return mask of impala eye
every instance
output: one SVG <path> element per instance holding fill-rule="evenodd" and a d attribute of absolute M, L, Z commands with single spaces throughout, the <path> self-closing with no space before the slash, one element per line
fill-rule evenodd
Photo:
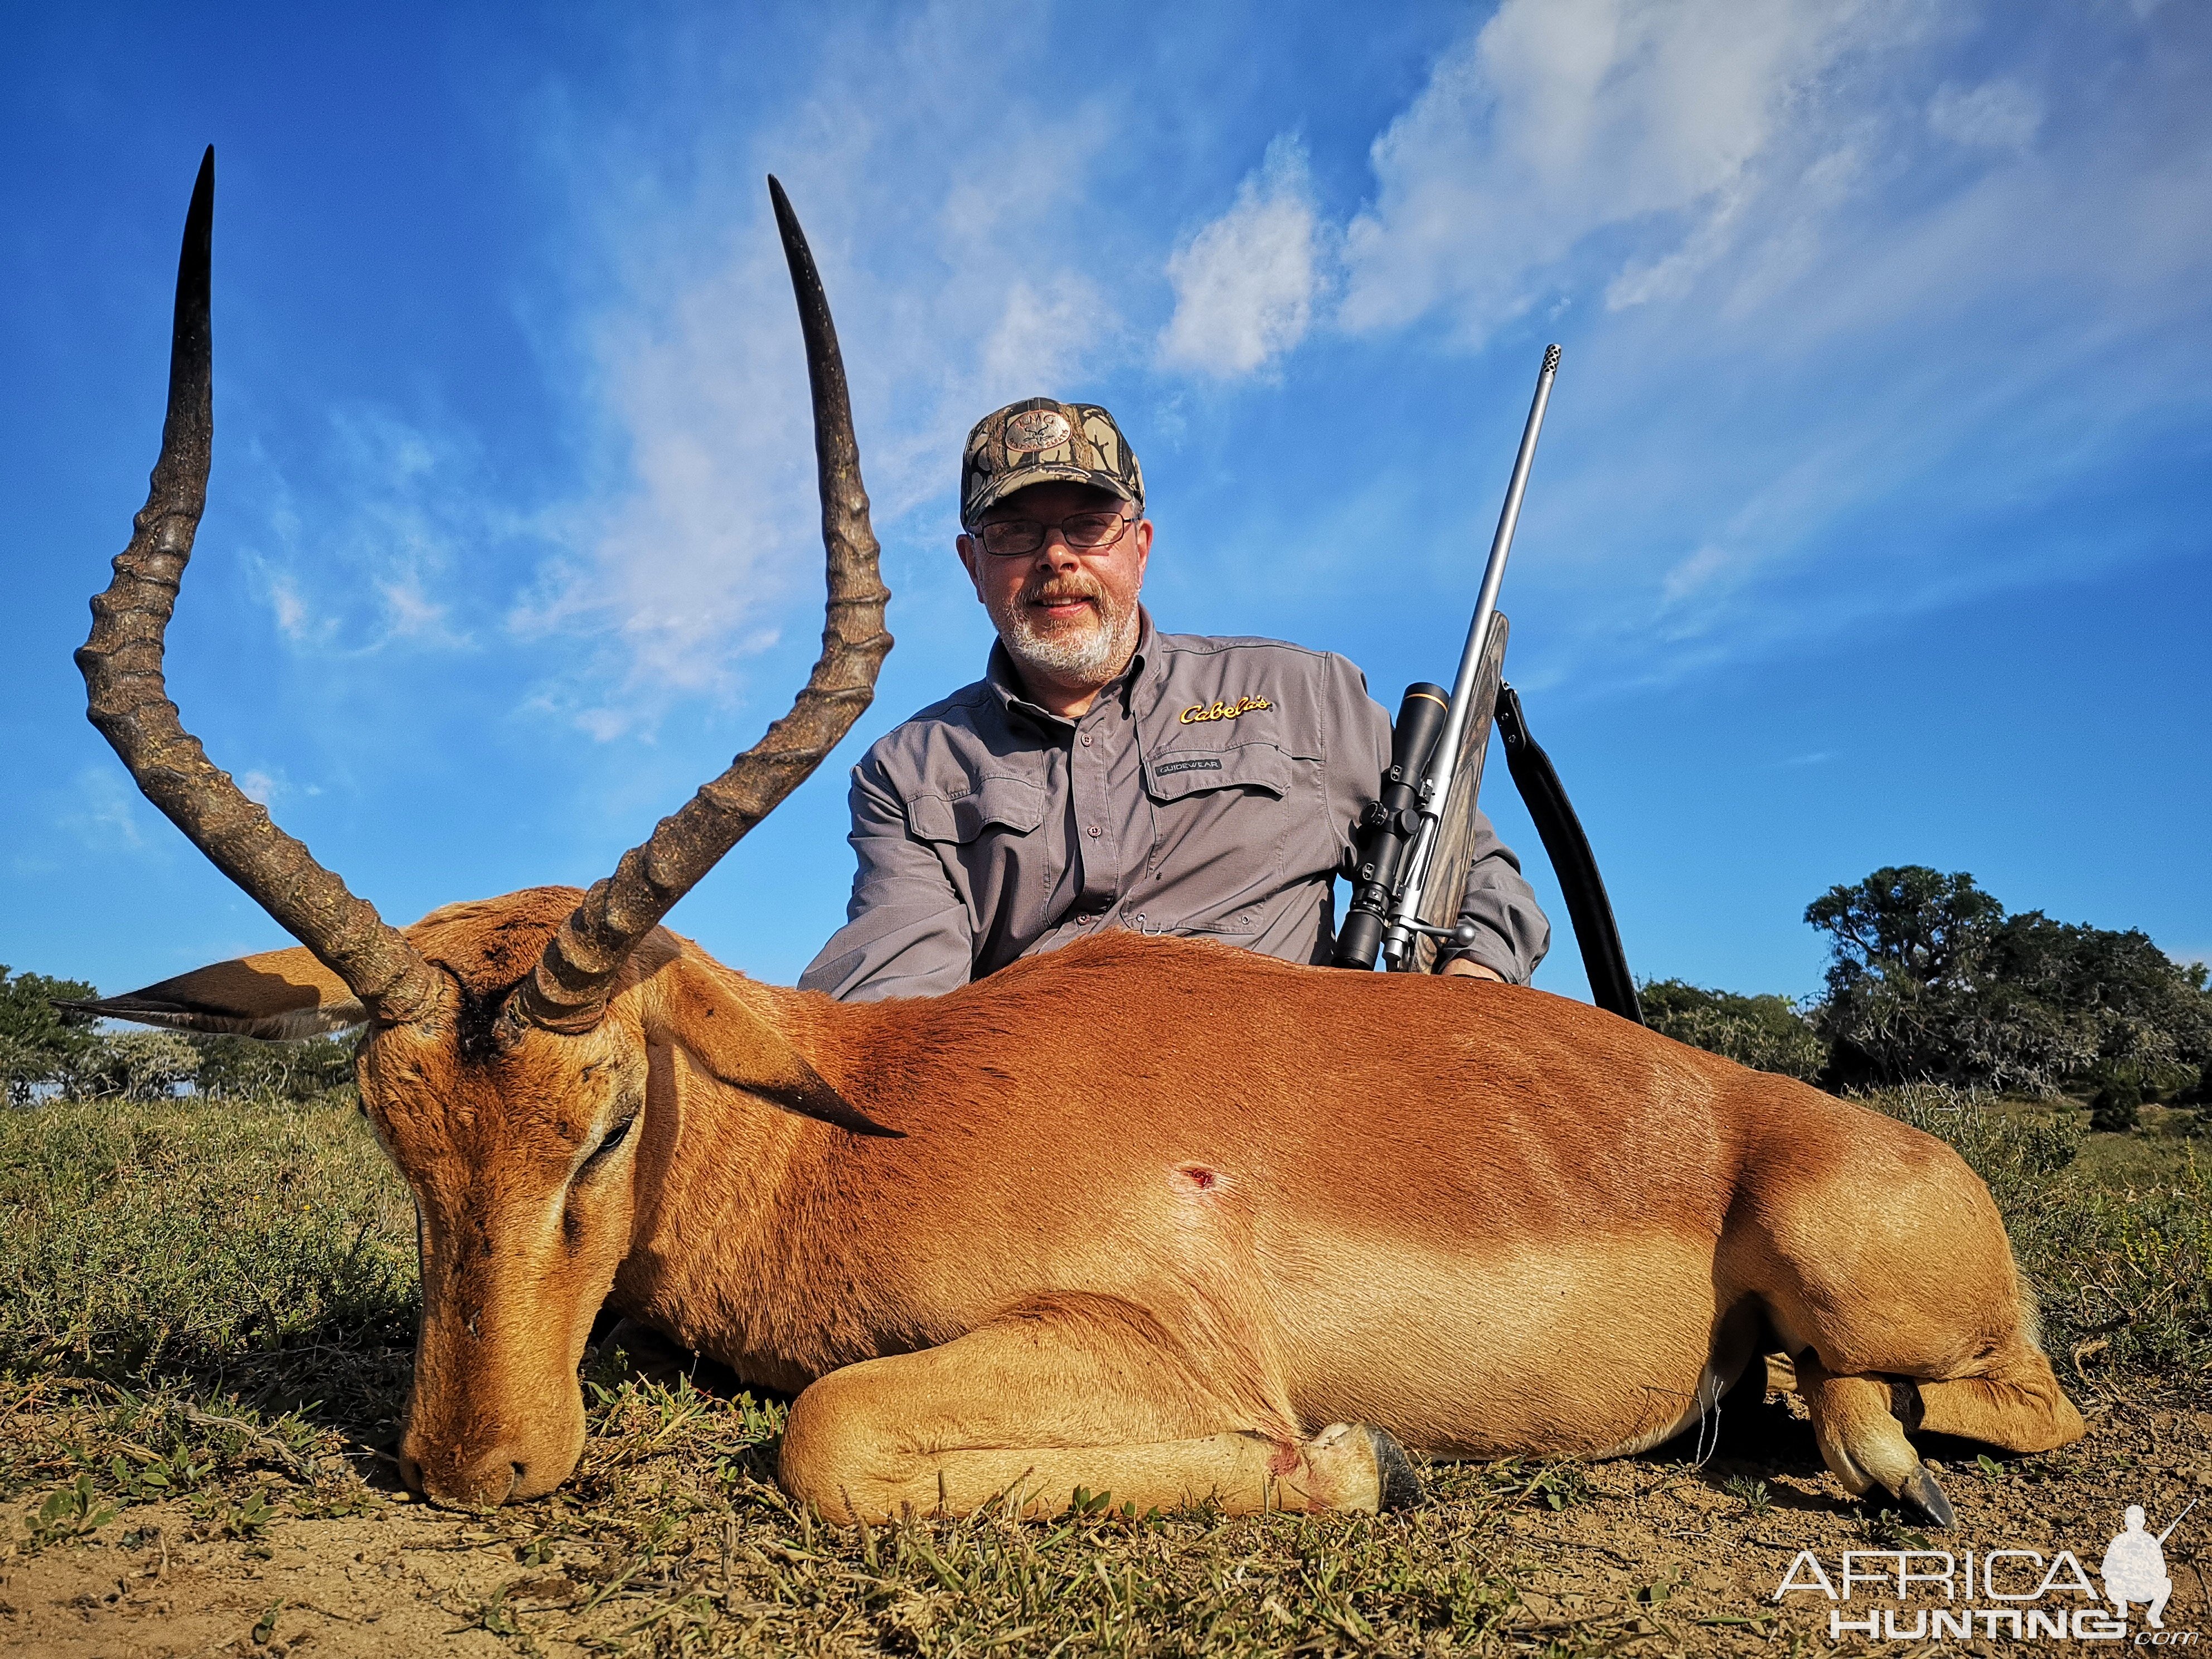
<path fill-rule="evenodd" d="M 617 1125 L 611 1130 L 579 1170 L 580 1176 L 588 1176 L 602 1164 L 625 1140 L 637 1121 L 638 1115 L 635 1115 Z"/>

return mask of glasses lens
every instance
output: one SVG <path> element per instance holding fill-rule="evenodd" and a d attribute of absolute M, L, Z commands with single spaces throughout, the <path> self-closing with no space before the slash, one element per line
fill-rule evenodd
<path fill-rule="evenodd" d="M 1014 520 L 986 523 L 978 532 L 986 551 L 996 556 L 1020 556 L 1036 553 L 1045 542 L 1048 527 L 1029 520 Z M 1117 512 L 1100 512 L 1072 515 L 1058 526 L 1071 550 L 1092 550 L 1112 544 L 1121 536 L 1128 520 Z"/>
<path fill-rule="evenodd" d="M 1041 546 L 1044 538 L 1042 528 L 1032 520 L 1010 520 L 984 524 L 979 532 L 985 550 L 994 556 L 1009 556 L 1033 553 Z"/>
<path fill-rule="evenodd" d="M 1065 520 L 1062 526 L 1063 533 L 1071 547 L 1087 550 L 1099 547 L 1116 539 L 1125 521 L 1118 512 L 1102 512 L 1074 515 Z"/>

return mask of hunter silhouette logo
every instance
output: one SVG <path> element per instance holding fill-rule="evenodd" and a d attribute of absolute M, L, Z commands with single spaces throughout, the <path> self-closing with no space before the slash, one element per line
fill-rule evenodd
<path fill-rule="evenodd" d="M 2112 1538 L 2100 1565 L 2106 1595 L 2119 1618 L 2126 1619 L 2130 1602 L 2144 1603 L 2147 1624 L 2154 1630 L 2163 1630 L 2162 1613 L 2173 1588 L 2164 1561 L 2163 1545 L 2198 1500 L 2192 1499 L 2163 1531 L 2154 1535 L 2146 1531 L 2146 1512 L 2141 1505 L 2130 1505 L 2124 1516 L 2124 1530 Z"/>

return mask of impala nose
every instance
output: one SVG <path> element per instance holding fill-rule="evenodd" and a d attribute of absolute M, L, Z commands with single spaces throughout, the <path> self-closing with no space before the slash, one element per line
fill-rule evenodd
<path fill-rule="evenodd" d="M 459 1507 L 478 1508 L 498 1505 L 530 1491 L 529 1466 L 507 1447 L 496 1447 L 470 1459 L 419 1461 L 411 1457 L 402 1458 L 402 1471 L 408 1482 L 434 1504 Z"/>

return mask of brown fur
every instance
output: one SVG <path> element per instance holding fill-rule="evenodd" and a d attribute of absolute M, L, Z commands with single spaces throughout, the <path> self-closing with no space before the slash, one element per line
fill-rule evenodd
<path fill-rule="evenodd" d="M 1893 1381 L 1916 1383 L 1928 1425 L 2027 1451 L 2069 1443 L 2082 1428 L 2034 1341 L 2005 1236 L 1985 1189 L 1947 1147 L 1879 1114 L 1674 1043 L 1582 1004 L 1507 985 L 1300 968 L 1210 945 L 1109 933 L 938 998 L 858 1006 L 750 981 L 664 930 L 632 958 L 602 1026 L 585 1036 L 483 1034 L 577 895 L 550 888 L 439 911 L 406 933 L 451 982 L 435 1021 L 371 1033 L 360 1062 L 365 1105 L 422 1212 L 425 1313 L 404 1456 L 432 1495 L 474 1502 L 537 1494 L 564 1480 L 582 1443 L 575 1364 L 605 1301 L 760 1384 L 801 1392 L 782 1450 L 785 1484 L 833 1516 L 973 1507 L 1010 1488 L 1048 1511 L 1080 1484 L 1146 1506 L 1212 1495 L 1235 1508 L 1376 1505 L 1389 1462 L 1357 1422 L 1443 1456 L 1613 1453 L 1652 1444 L 1696 1418 L 1765 1346 L 1802 1356 L 1824 1452 L 1847 1486 L 1899 1486 L 1919 1467 L 1888 1404 Z M 275 954 L 210 986 L 309 984 Z M 628 1137 L 579 1172 L 611 1126 L 635 1118 Z"/>

